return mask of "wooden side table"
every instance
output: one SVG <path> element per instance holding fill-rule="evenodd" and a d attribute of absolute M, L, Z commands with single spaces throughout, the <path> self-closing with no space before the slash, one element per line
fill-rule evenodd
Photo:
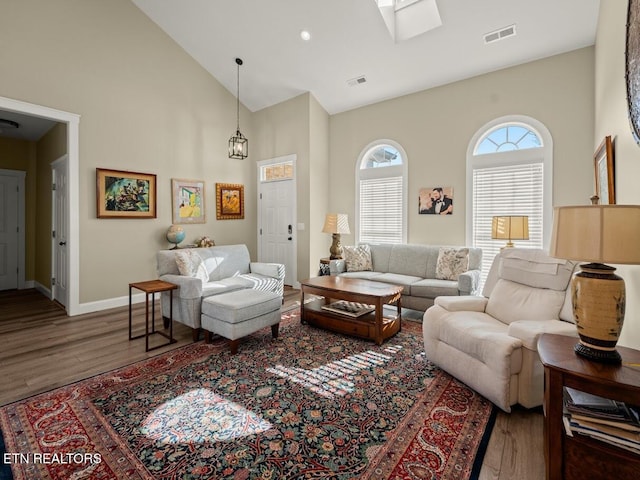
<path fill-rule="evenodd" d="M 565 434 L 563 423 L 563 387 L 569 387 L 585 392 L 635 405 L 640 403 L 640 351 L 622 347 L 616 347 L 622 358 L 622 365 L 611 365 L 594 362 L 579 356 L 572 350 L 578 338 L 559 335 L 543 334 L 538 343 L 538 350 L 545 372 L 544 413 L 544 449 L 547 480 L 576 479 L 583 480 L 637 478 L 640 471 L 640 456 L 626 450 L 577 433 L 572 437 Z"/>
<path fill-rule="evenodd" d="M 160 280 L 152 280 L 148 281 L 129 283 L 129 340 L 145 337 L 145 352 L 176 343 L 176 341 L 173 337 L 173 322 L 172 318 L 173 300 L 173 291 L 178 288 L 178 285 L 168 282 Z M 132 336 L 132 291 L 133 287 L 146 293 L 145 318 L 145 333 L 137 336 Z M 155 293 L 169 292 L 170 298 L 169 327 L 169 335 L 162 331 L 156 331 L 155 326 Z M 149 348 L 149 336 L 156 333 L 168 339 L 166 343 Z M 149 330 L 149 302 L 151 295 L 151 330 Z"/>

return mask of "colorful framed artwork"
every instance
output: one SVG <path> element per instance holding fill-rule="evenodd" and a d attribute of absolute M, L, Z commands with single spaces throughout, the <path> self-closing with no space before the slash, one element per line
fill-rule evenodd
<path fill-rule="evenodd" d="M 172 220 L 173 224 L 193 224 L 206 223 L 205 206 L 205 188 L 204 181 L 198 180 L 176 179 L 172 179 Z"/>
<path fill-rule="evenodd" d="M 418 213 L 421 214 L 444 215 L 449 215 L 453 214 L 453 187 L 428 187 L 419 189 L 418 202 Z"/>
<path fill-rule="evenodd" d="M 136 172 L 113 170 L 96 168 L 96 178 L 97 218 L 156 218 L 156 175 Z"/>
<path fill-rule="evenodd" d="M 244 219 L 244 186 L 240 184 L 234 184 L 216 183 L 216 217 L 218 220 L 235 219 Z"/>
<path fill-rule="evenodd" d="M 596 151 L 594 155 L 595 185 L 596 196 L 598 197 L 599 203 L 604 205 L 609 204 L 615 204 L 614 173 L 614 161 L 613 144 L 610 136 L 606 136 Z"/>

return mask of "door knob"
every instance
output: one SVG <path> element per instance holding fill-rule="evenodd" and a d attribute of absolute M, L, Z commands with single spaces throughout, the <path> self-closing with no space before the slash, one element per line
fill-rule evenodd
<path fill-rule="evenodd" d="M 291 241 L 292 239 L 292 237 L 288 237 L 288 240 Z"/>
<path fill-rule="evenodd" d="M 59 242 L 60 247 L 61 246 L 65 246 L 66 245 L 66 241 L 63 241 Z"/>

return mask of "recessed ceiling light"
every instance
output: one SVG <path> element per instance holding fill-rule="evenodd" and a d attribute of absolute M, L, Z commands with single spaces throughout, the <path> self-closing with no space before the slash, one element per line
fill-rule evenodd
<path fill-rule="evenodd" d="M 300 35 L 301 39 L 305 41 L 309 41 L 311 39 L 311 35 L 309 31 L 305 30 L 300 31 Z"/>

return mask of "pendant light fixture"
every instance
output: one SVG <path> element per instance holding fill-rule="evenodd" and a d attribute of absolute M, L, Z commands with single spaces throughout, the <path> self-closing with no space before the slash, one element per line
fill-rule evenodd
<path fill-rule="evenodd" d="M 229 158 L 244 159 L 248 156 L 248 139 L 240 132 L 239 127 L 239 73 L 240 67 L 243 63 L 242 59 L 236 57 L 235 61 L 237 65 L 237 129 L 234 136 L 233 134 L 229 141 Z"/>

